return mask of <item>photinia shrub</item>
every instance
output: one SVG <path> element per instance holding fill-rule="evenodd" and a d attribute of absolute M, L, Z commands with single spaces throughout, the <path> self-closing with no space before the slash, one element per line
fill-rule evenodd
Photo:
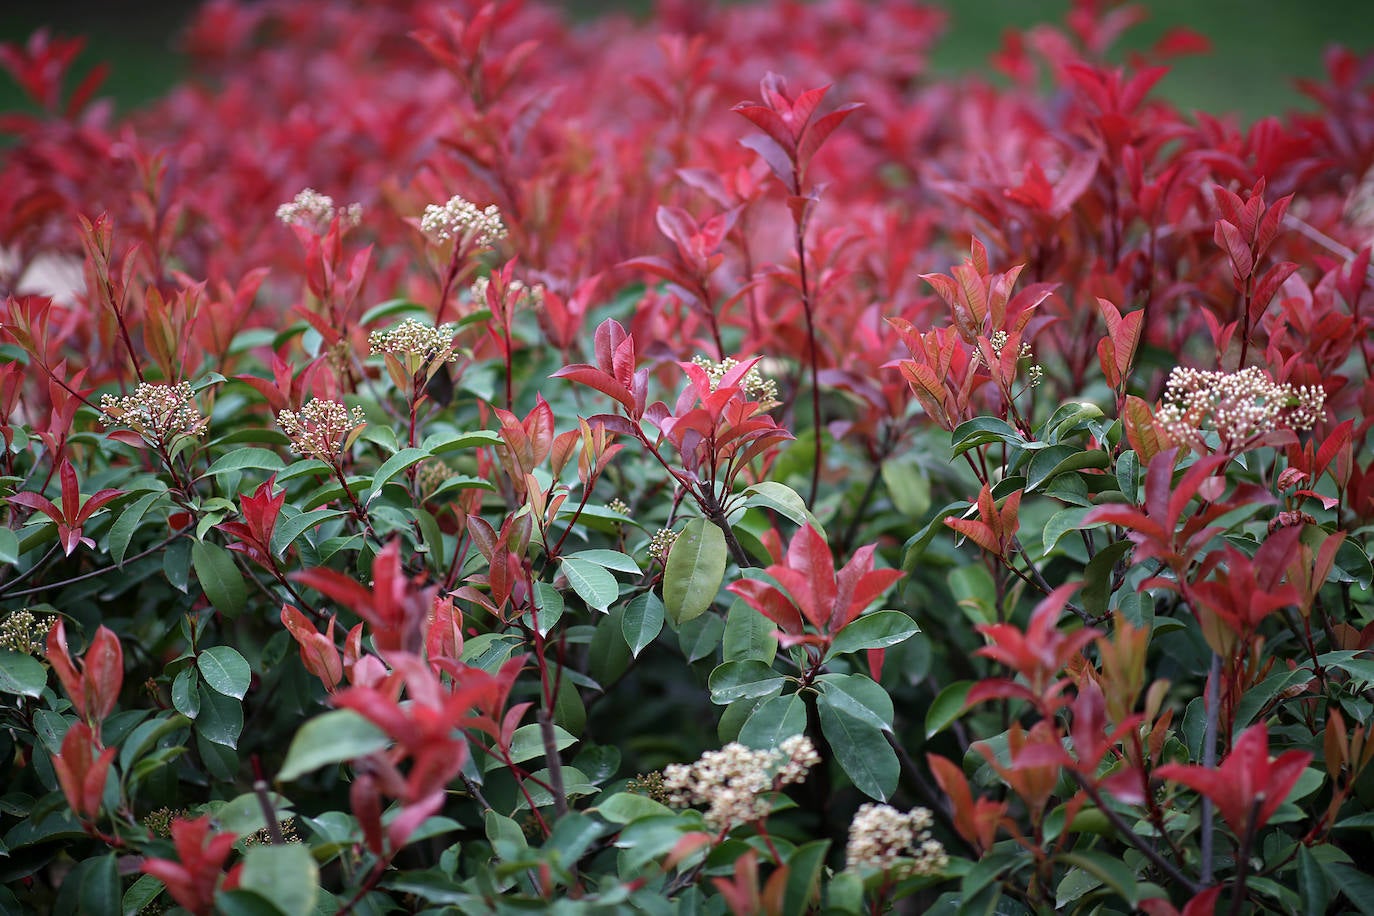
<path fill-rule="evenodd" d="M 0 65 L 31 101 L 0 120 L 0 912 L 415 913 L 1116 913 L 1369 912 L 1374 774 L 1374 526 L 1374 291 L 1374 59 L 1333 48 L 1309 110 L 1256 121 L 1182 110 L 1151 92 L 1172 56 L 1206 50 L 1203 37 L 1177 32 L 1122 64 L 1113 43 L 1144 11 L 1117 3 L 1076 2 L 1064 23 L 1010 34 L 994 60 L 1001 82 L 934 80 L 924 66 L 946 14 L 910 3 L 825 0 L 722 7 L 664 2 L 644 23 L 609 17 L 579 26 L 532 2 L 214 0 L 183 37 L 196 72 L 152 107 L 116 118 L 93 77 L 68 88 L 82 42 L 43 33 L 0 49 Z"/>

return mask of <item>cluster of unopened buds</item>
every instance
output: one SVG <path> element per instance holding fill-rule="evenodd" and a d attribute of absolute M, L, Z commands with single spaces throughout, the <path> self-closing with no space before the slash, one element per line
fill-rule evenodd
<path fill-rule="evenodd" d="M 0 620 L 0 648 L 26 655 L 38 655 L 43 647 L 44 639 L 52 623 L 52 617 L 48 615 L 36 615 L 26 608 L 12 612 Z"/>
<path fill-rule="evenodd" d="M 761 821 L 770 813 L 771 803 L 765 794 L 787 785 L 801 783 L 811 768 L 820 762 L 820 757 L 809 738 L 801 734 L 784 739 L 776 750 L 754 750 L 734 741 L 718 751 L 708 751 L 694 764 L 672 764 L 663 770 L 663 787 L 671 804 L 679 807 L 702 806 L 706 808 L 704 819 L 713 830 L 726 831 L 739 824 Z"/>
<path fill-rule="evenodd" d="M 490 248 L 508 236 L 498 208 L 492 204 L 482 209 L 460 196 L 454 196 L 442 205 L 432 204 L 427 206 L 420 220 L 420 230 L 436 245 L 450 240 L 467 238 L 476 248 Z"/>
<path fill-rule="evenodd" d="M 394 328 L 372 332 L 369 337 L 371 354 L 389 354 L 396 358 L 410 374 L 414 375 L 422 370 L 458 360 L 459 354 L 453 345 L 456 328 L 454 324 L 446 324 L 436 327 L 409 317 Z"/>
<path fill-rule="evenodd" d="M 931 837 L 932 816 L 926 808 L 917 808 L 905 813 L 885 804 L 868 803 L 861 806 L 851 822 L 846 854 L 846 866 L 850 871 L 867 869 L 886 871 L 902 862 L 907 875 L 939 875 L 948 867 L 948 856 L 942 844 Z"/>
<path fill-rule="evenodd" d="M 118 425 L 131 429 L 151 444 L 166 446 L 181 437 L 196 437 L 204 434 L 209 420 L 201 415 L 195 401 L 191 383 L 183 382 L 175 385 L 140 383 L 131 395 L 120 397 L 110 394 L 103 395 L 100 400 L 101 424 L 108 427 Z"/>
<path fill-rule="evenodd" d="M 347 447 L 366 421 L 361 409 L 356 407 L 351 411 L 342 403 L 330 400 L 313 399 L 296 412 L 285 410 L 278 413 L 278 423 L 290 439 L 291 446 L 297 453 L 330 463 Z"/>
<path fill-rule="evenodd" d="M 362 221 L 362 205 L 356 202 L 342 209 L 336 209 L 332 198 L 306 187 L 290 201 L 282 204 L 276 210 L 276 218 L 285 225 L 302 227 L 320 234 L 328 230 L 334 219 L 338 217 L 342 228 L 353 228 Z"/>
<path fill-rule="evenodd" d="M 527 305 L 536 310 L 543 308 L 545 298 L 545 286 L 537 283 L 528 285 L 517 279 L 512 279 L 508 288 L 508 305 Z M 484 275 L 475 279 L 470 288 L 471 301 L 479 308 L 487 301 L 487 294 L 490 284 L 489 278 Z"/>
<path fill-rule="evenodd" d="M 1162 405 L 1155 416 L 1156 425 L 1173 443 L 1207 451 L 1204 436 L 1209 430 L 1215 432 L 1222 450 L 1240 450 L 1252 445 L 1267 434 L 1280 430 L 1301 431 L 1312 427 L 1323 415 L 1325 392 L 1320 386 L 1296 386 L 1274 382 L 1262 369 L 1251 367 L 1232 373 L 1177 367 L 1170 372 Z"/>
<path fill-rule="evenodd" d="M 661 528 L 650 538 L 647 549 L 648 555 L 652 559 L 665 564 L 672 547 L 678 536 L 678 532 L 668 528 Z"/>
<path fill-rule="evenodd" d="M 997 330 L 988 339 L 989 345 L 994 354 L 1000 356 L 1010 339 L 1008 332 L 1004 330 Z M 1027 368 L 1027 382 L 1030 387 L 1038 386 L 1043 381 L 1044 375 L 1043 367 L 1038 364 L 1033 364 Z M 1030 343 L 1022 340 L 1018 350 L 1017 359 L 1028 359 L 1032 357 L 1033 353 Z M 984 361 L 981 351 L 974 349 L 972 359 L 976 366 Z"/>
<path fill-rule="evenodd" d="M 766 405 L 775 405 L 778 401 L 779 394 L 776 381 L 765 377 L 756 365 L 748 371 L 740 381 L 739 386 L 747 399 Z M 727 357 L 718 363 L 704 356 L 698 355 L 693 357 L 692 363 L 703 368 L 714 389 L 727 372 L 739 364 L 738 360 L 732 357 Z"/>

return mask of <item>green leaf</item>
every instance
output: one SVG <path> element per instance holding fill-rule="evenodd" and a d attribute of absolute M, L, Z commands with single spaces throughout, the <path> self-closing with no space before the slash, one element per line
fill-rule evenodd
<path fill-rule="evenodd" d="M 386 749 L 390 744 L 390 739 L 379 729 L 353 710 L 344 709 L 327 712 L 308 721 L 298 730 L 291 743 L 278 777 L 282 781 L 291 781 L 327 765 L 339 763 Z"/>
<path fill-rule="evenodd" d="M 1374 877 L 1348 865 L 1336 862 L 1321 861 L 1321 868 L 1334 887 L 1345 896 L 1348 902 L 1357 910 L 1366 916 L 1374 916 Z"/>
<path fill-rule="evenodd" d="M 622 632 L 633 657 L 637 658 L 641 651 L 657 638 L 664 624 L 664 607 L 662 601 L 651 591 L 636 597 L 627 604 L 622 621 Z"/>
<path fill-rule="evenodd" d="M 164 889 L 162 882 L 150 875 L 143 875 L 125 891 L 122 901 L 122 911 L 125 916 L 135 916 L 143 911 Z"/>
<path fill-rule="evenodd" d="M 389 482 L 408 468 L 429 457 L 430 453 L 422 449 L 407 447 L 399 451 L 384 462 L 373 475 L 370 491 L 364 503 L 370 505 L 382 491 Z"/>
<path fill-rule="evenodd" d="M 883 731 L 890 731 L 894 716 L 894 709 L 891 697 L 883 688 L 866 675 L 856 674 L 849 675 L 833 673 L 821 675 L 817 682 L 822 700 L 832 707 Z"/>
<path fill-rule="evenodd" d="M 276 452 L 261 448 L 250 447 L 235 449 L 215 460 L 199 479 L 252 469 L 274 472 L 285 468 L 285 462 Z"/>
<path fill-rule="evenodd" d="M 1233 727 L 1233 738 L 1238 736 L 1268 704 L 1285 691 L 1291 688 L 1309 683 L 1315 676 L 1310 669 L 1301 668 L 1283 669 L 1242 693 L 1236 708 Z"/>
<path fill-rule="evenodd" d="M 641 818 L 673 814 L 672 810 L 664 805 L 645 796 L 628 792 L 620 792 L 611 796 L 596 806 L 593 811 L 609 822 L 617 824 L 628 824 Z"/>
<path fill-rule="evenodd" d="M 811 524 L 819 531 L 821 526 L 798 493 L 790 487 L 774 481 L 764 481 L 746 488 L 742 493 L 746 498 L 741 507 L 760 507 L 774 511 L 801 527 Z"/>
<path fill-rule="evenodd" d="M 1055 548 L 1062 537 L 1070 532 L 1097 527 L 1106 523 L 1084 526 L 1082 521 L 1091 509 L 1090 507 L 1072 506 L 1057 511 L 1045 524 L 1042 535 L 1042 550 L 1047 554 Z"/>
<path fill-rule="evenodd" d="M 726 615 L 723 639 L 723 661 L 739 661 L 753 659 L 771 664 L 777 652 L 776 625 L 741 599 L 737 599 L 730 607 Z"/>
<path fill-rule="evenodd" d="M 89 859 L 82 863 L 85 867 L 82 871 L 79 898 L 81 916 L 121 916 L 121 884 L 117 864 L 117 853 L 111 852 L 105 855 Z"/>
<path fill-rule="evenodd" d="M 692 663 L 711 656 L 720 644 L 723 636 L 724 622 L 718 615 L 705 615 L 681 624 L 678 628 L 679 645 L 688 662 Z"/>
<path fill-rule="evenodd" d="M 422 306 L 414 301 L 403 298 L 393 298 L 384 301 L 366 310 L 359 319 L 359 325 L 363 327 L 376 323 L 385 318 L 406 315 L 424 316 L 419 319 L 424 321 L 428 311 Z"/>
<path fill-rule="evenodd" d="M 517 728 L 511 737 L 510 748 L 511 761 L 519 763 L 538 757 L 544 756 L 545 752 L 541 728 L 536 722 Z M 560 751 L 576 743 L 579 739 L 568 731 L 555 725 L 554 732 L 556 749 Z M 483 769 L 488 770 L 495 769 L 503 765 L 501 759 L 489 755 Z"/>
<path fill-rule="evenodd" d="M 1322 916 L 1327 910 L 1331 901 L 1332 891 L 1318 860 L 1306 845 L 1298 844 L 1298 888 L 1303 905 L 1304 916 Z"/>
<path fill-rule="evenodd" d="M 890 499 L 897 510 L 909 519 L 923 518 L 929 510 L 931 499 L 931 479 L 914 460 L 887 460 L 881 464 L 880 473 Z"/>
<path fill-rule="evenodd" d="M 1351 676 L 1354 681 L 1361 684 L 1369 684 L 1374 683 L 1374 659 L 1363 658 L 1359 657 L 1360 653 L 1352 650 L 1327 652 L 1317 657 L 1317 663 L 1325 667 L 1334 667 L 1344 671 Z"/>
<path fill-rule="evenodd" d="M 36 698 L 41 695 L 46 684 L 47 669 L 33 657 L 6 649 L 0 649 L 0 693 L 11 694 Z"/>
<path fill-rule="evenodd" d="M 973 681 L 965 680 L 951 683 L 942 689 L 928 708 L 925 723 L 925 734 L 928 739 L 953 724 L 963 713 L 966 703 L 967 696 L 973 685 Z"/>
<path fill-rule="evenodd" d="M 1134 909 L 1138 899 L 1139 890 L 1134 872 L 1120 857 L 1096 850 L 1086 849 L 1081 851 L 1060 853 L 1058 860 L 1072 867 L 1083 869 L 1094 876 L 1124 900 L 1129 908 Z"/>
<path fill-rule="evenodd" d="M 738 699 L 764 697 L 780 691 L 784 682 L 784 677 L 765 663 L 755 660 L 724 662 L 713 670 L 708 681 L 712 702 L 718 705 L 726 705 Z"/>
<path fill-rule="evenodd" d="M 564 559 L 579 559 L 609 569 L 636 575 L 642 575 L 642 570 L 634 558 L 620 551 L 605 549 L 589 549 L 566 555 Z"/>
<path fill-rule="evenodd" d="M 1032 458 L 1026 472 L 1027 479 L 1026 492 L 1034 492 L 1060 475 L 1083 469 L 1104 469 L 1110 466 L 1110 456 L 1105 452 L 1098 449 L 1086 449 L 1065 445 L 1055 445 L 1037 452 Z"/>
<path fill-rule="evenodd" d="M 619 598 L 619 585 L 615 578 L 603 567 L 585 560 L 563 557 L 560 562 L 561 570 L 574 590 L 589 607 L 604 613 Z"/>
<path fill-rule="evenodd" d="M 7 527 L 0 529 L 0 563 L 12 565 L 18 562 L 20 551 L 19 539 L 15 531 Z"/>
<path fill-rule="evenodd" d="M 200 703 L 198 689 L 199 683 L 199 677 L 194 667 L 187 667 L 178 673 L 173 681 L 171 692 L 173 708 L 192 721 L 199 716 Z"/>
<path fill-rule="evenodd" d="M 307 844 L 291 843 L 279 846 L 256 846 L 246 849 L 239 887 L 261 894 L 288 916 L 311 916 L 314 911 L 319 882 L 318 867 Z"/>
<path fill-rule="evenodd" d="M 1066 435 L 1081 427 L 1089 421 L 1103 418 L 1103 411 L 1094 404 L 1086 402 L 1068 402 L 1058 407 L 1037 433 L 1037 438 L 1055 445 Z"/>
<path fill-rule="evenodd" d="M 787 858 L 788 873 L 784 890 L 783 913 L 802 913 L 809 912 L 817 898 L 822 870 L 830 844 L 830 840 L 817 840 L 798 847 Z"/>
<path fill-rule="evenodd" d="M 271 537 L 270 550 L 278 557 L 282 557 L 288 549 L 304 532 L 328 521 L 347 516 L 348 512 L 343 510 L 319 509 L 286 516 L 288 507 L 284 506 L 282 516 L 278 520 Z"/>
<path fill-rule="evenodd" d="M 543 852 L 556 854 L 557 861 L 565 867 L 570 867 L 580 860 L 595 841 L 610 830 L 607 825 L 582 813 L 573 811 L 566 814 L 557 821 L 552 832 L 543 845 Z"/>
<path fill-rule="evenodd" d="M 836 635 L 826 656 L 827 660 L 835 656 L 863 650 L 889 647 L 902 642 L 919 632 L 919 628 L 909 616 L 901 612 L 892 610 L 883 610 L 860 616 L 846 626 Z"/>
<path fill-rule="evenodd" d="M 242 700 L 246 694 L 251 682 L 252 673 L 248 662 L 235 650 L 227 646 L 216 646 L 204 650 L 197 656 L 196 665 L 207 684 L 220 694 Z"/>
<path fill-rule="evenodd" d="M 194 729 L 204 740 L 235 750 L 244 725 L 243 709 L 240 701 L 217 692 L 202 684 L 198 691 L 200 707 L 200 713 L 195 721 Z"/>
<path fill-rule="evenodd" d="M 775 750 L 782 741 L 792 736 L 806 733 L 807 714 L 805 701 L 798 692 L 783 696 L 775 696 L 765 700 L 756 707 L 739 731 L 738 740 L 748 747 L 759 750 Z"/>
<path fill-rule="evenodd" d="M 667 616 L 675 624 L 680 624 L 705 614 L 720 588 L 727 562 L 727 549 L 724 535 L 720 529 L 703 518 L 696 518 L 689 521 L 672 545 L 663 578 L 663 599 Z"/>
<path fill-rule="evenodd" d="M 502 442 L 499 434 L 490 430 L 474 430 L 456 434 L 436 434 L 426 438 L 421 445 L 422 449 L 436 456 L 465 449 L 496 445 Z"/>
<path fill-rule="evenodd" d="M 1099 550 L 1088 563 L 1084 573 L 1084 581 L 1080 595 L 1084 609 L 1094 616 L 1104 615 L 1108 612 L 1113 572 L 1117 563 L 1129 553 L 1133 545 L 1128 541 L 1124 540 L 1107 545 Z"/>
<path fill-rule="evenodd" d="M 832 703 L 829 692 L 822 692 L 817 702 L 822 732 L 834 751 L 835 759 L 859 791 L 880 801 L 886 801 L 896 789 L 899 773 L 899 765 L 895 752 L 888 743 L 884 731 L 866 720 L 855 717 L 843 708 L 838 708 Z"/>
<path fill-rule="evenodd" d="M 121 513 L 118 519 L 111 527 L 107 537 L 107 548 L 116 566 L 122 566 L 130 543 L 147 513 L 156 503 L 166 497 L 166 489 L 147 493 L 130 503 Z"/>
<path fill-rule="evenodd" d="M 967 451 L 982 445 L 999 442 L 1019 448 L 1028 444 L 1019 432 L 1006 422 L 995 417 L 977 417 L 959 425 L 952 433 L 951 442 L 954 458 Z"/>
<path fill-rule="evenodd" d="M 217 609 L 231 618 L 237 617 L 242 610 L 246 601 L 246 585 L 228 550 L 214 543 L 203 541 L 194 541 L 192 548 L 192 562 L 197 577 L 206 596 Z"/>

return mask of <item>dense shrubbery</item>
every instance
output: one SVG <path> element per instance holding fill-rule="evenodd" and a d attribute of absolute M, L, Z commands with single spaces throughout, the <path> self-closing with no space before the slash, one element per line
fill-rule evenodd
<path fill-rule="evenodd" d="M 722 913 L 1016 912 L 1369 912 L 1374 611 L 1368 543 L 1374 512 L 1370 239 L 1374 231 L 1374 61 L 1333 50 L 1312 111 L 1254 123 L 1179 110 L 1149 94 L 1169 55 L 1199 50 L 1197 37 L 1177 33 L 1125 67 L 1104 62 L 1131 10 L 1080 2 L 1064 25 L 1006 38 L 995 83 L 930 81 L 923 65 L 943 15 L 905 2 L 782 2 L 723 10 L 666 1 L 649 23 L 607 19 L 576 29 L 532 4 L 272 0 L 208 3 L 186 38 L 197 72 L 152 109 L 116 120 L 91 83 L 63 89 L 80 44 L 42 34 L 0 55 L 34 106 L 3 117 L 0 165 L 0 415 L 6 527 L 0 528 L 0 868 L 3 911 L 261 913 L 425 911 Z"/>

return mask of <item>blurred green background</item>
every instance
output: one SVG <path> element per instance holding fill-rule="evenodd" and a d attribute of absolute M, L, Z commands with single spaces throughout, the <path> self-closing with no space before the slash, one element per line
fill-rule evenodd
<path fill-rule="evenodd" d="M 1207 57 L 1180 59 L 1159 90 L 1183 105 L 1215 112 L 1237 111 L 1247 120 L 1304 104 L 1291 83 L 1295 77 L 1320 75 L 1322 50 L 1335 41 L 1362 52 L 1374 47 L 1374 6 L 1367 0 L 1145 0 L 1151 20 L 1130 32 L 1123 48 L 1146 47 L 1170 27 L 1184 24 L 1210 37 L 1215 52 Z M 104 59 L 113 67 L 105 88 L 125 110 L 157 97 L 183 70 L 186 62 L 175 54 L 175 38 L 196 5 L 189 0 L 0 0 L 0 41 L 20 40 L 44 24 L 61 33 L 88 35 L 87 64 Z M 987 55 L 998 47 L 1003 29 L 1060 19 L 1070 0 L 942 0 L 951 15 L 951 27 L 933 57 L 937 72 L 955 74 L 985 69 Z M 649 7 L 647 0 L 574 0 L 563 5 L 580 19 L 614 9 L 641 12 Z M 0 73 L 0 110 L 12 108 L 20 96 L 8 76 Z"/>

